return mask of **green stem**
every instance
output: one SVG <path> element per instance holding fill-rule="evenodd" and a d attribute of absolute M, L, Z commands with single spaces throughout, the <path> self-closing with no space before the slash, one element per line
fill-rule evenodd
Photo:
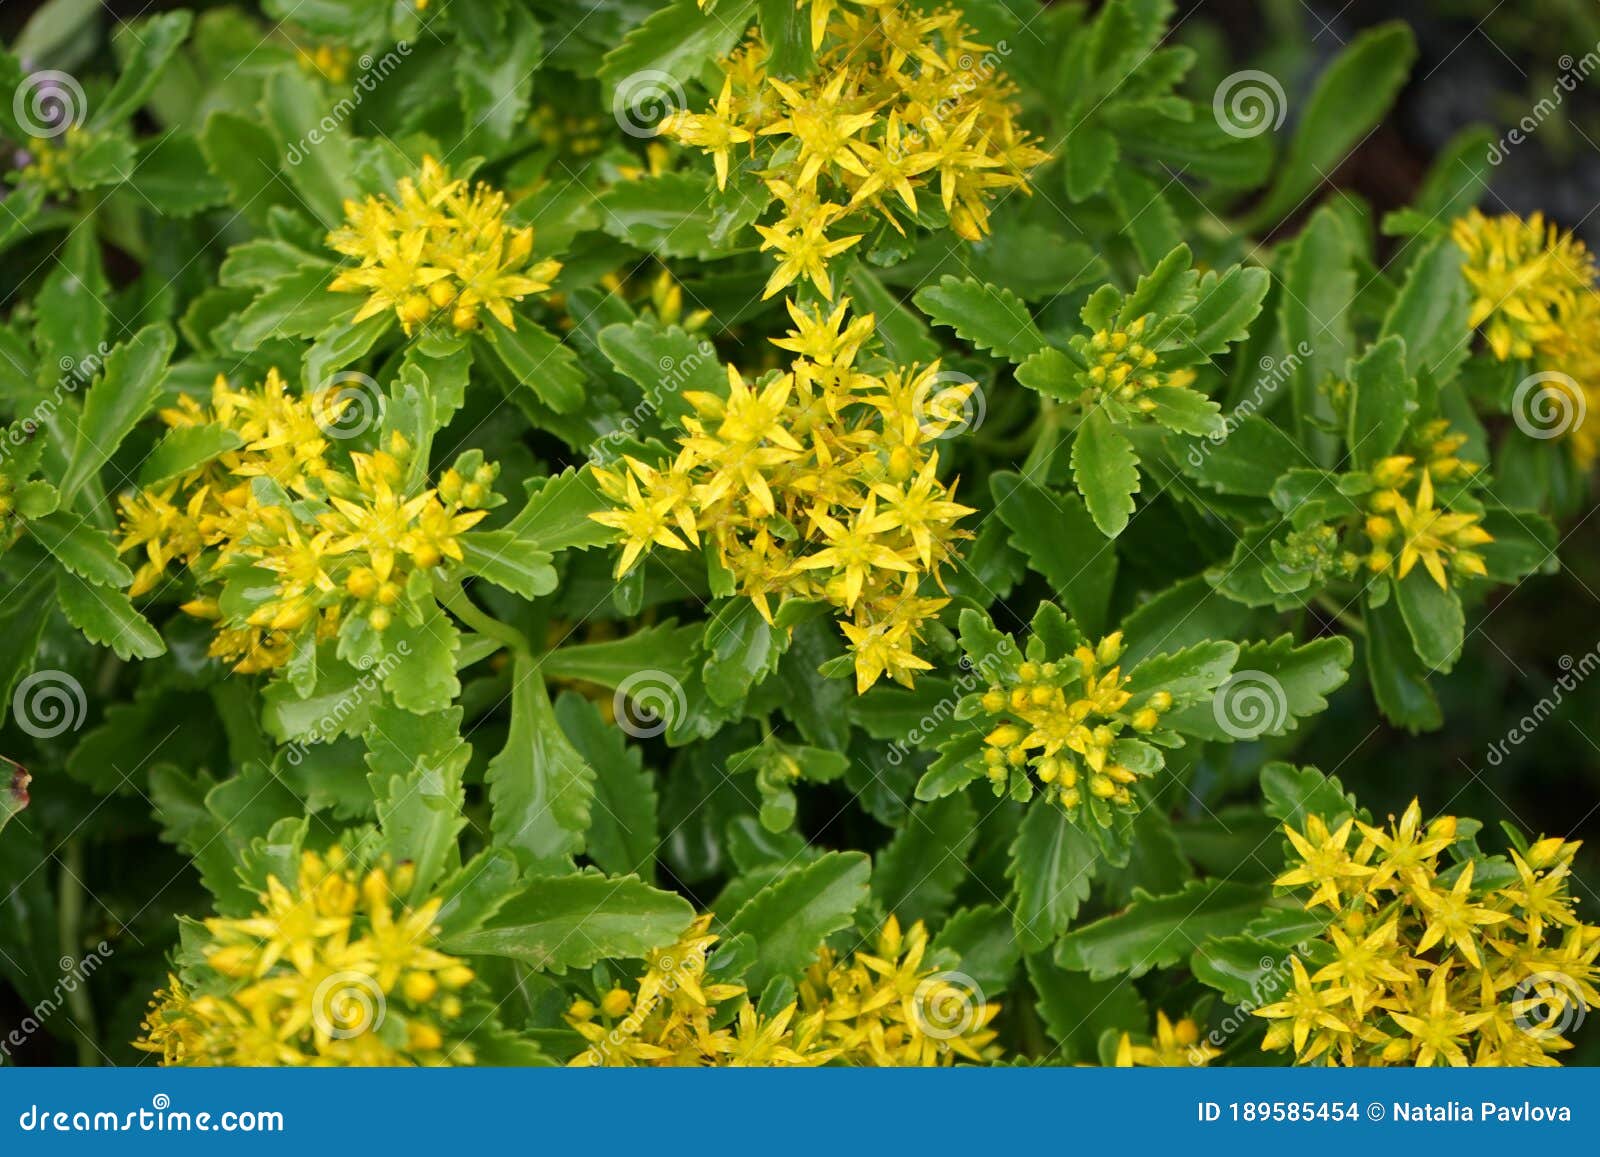
<path fill-rule="evenodd" d="M 436 596 L 442 604 L 464 623 L 480 634 L 499 641 L 515 654 L 526 655 L 532 653 L 527 639 L 522 632 L 477 607 L 458 583 L 436 582 L 434 588 Z"/>
<path fill-rule="evenodd" d="M 1363 637 L 1368 633 L 1365 623 L 1351 614 L 1346 608 L 1342 607 L 1333 599 L 1324 592 L 1316 596 L 1314 601 L 1318 607 L 1327 613 L 1352 633 Z"/>
<path fill-rule="evenodd" d="M 58 897 L 58 950 L 70 968 L 77 968 L 78 954 L 81 947 L 84 892 L 81 881 L 85 870 L 82 843 L 73 838 L 64 845 Z M 77 1032 L 77 1054 L 79 1067 L 96 1067 L 99 1063 L 99 1052 L 95 1044 L 97 1035 L 93 1005 L 86 985 L 80 975 L 79 982 L 67 995 L 67 1001 Z"/>

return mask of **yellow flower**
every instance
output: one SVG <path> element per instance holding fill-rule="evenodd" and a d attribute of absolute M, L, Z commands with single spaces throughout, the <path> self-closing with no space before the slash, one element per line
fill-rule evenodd
<path fill-rule="evenodd" d="M 840 612 L 861 691 L 885 675 L 908 686 L 928 664 L 914 653 L 924 627 L 949 601 L 920 591 L 924 579 L 937 583 L 963 533 L 954 525 L 973 510 L 954 501 L 955 484 L 938 481 L 938 455 L 932 444 L 951 427 L 923 414 L 938 383 L 937 368 L 868 374 L 854 366 L 873 329 L 871 314 L 848 320 L 848 300 L 827 311 L 807 312 L 789 302 L 796 328 L 774 344 L 795 354 L 788 370 L 752 384 L 730 366 L 726 395 L 693 390 L 683 395 L 695 414 L 682 420 L 678 455 L 668 464 L 653 466 L 629 457 L 593 473 L 611 508 L 589 516 L 615 531 L 622 546 L 616 572 L 620 578 L 656 546 L 679 551 L 706 544 L 769 623 L 774 603 L 798 599 L 825 601 Z"/>
<path fill-rule="evenodd" d="M 1482 556 L 1471 548 L 1493 541 L 1493 536 L 1480 525 L 1481 514 L 1458 512 L 1436 506 L 1433 465 L 1416 470 L 1409 456 L 1394 456 L 1379 463 L 1372 472 L 1381 485 L 1392 477 L 1396 482 L 1371 494 L 1367 504 L 1374 513 L 1367 518 L 1364 529 L 1372 545 L 1367 557 L 1368 566 L 1375 574 L 1391 570 L 1402 580 L 1420 563 L 1441 589 L 1448 589 L 1451 572 L 1458 577 L 1481 577 L 1488 572 Z M 1407 485 L 1412 478 L 1416 479 L 1415 498 L 1408 498 L 1396 487 Z"/>
<path fill-rule="evenodd" d="M 337 846 L 325 856 L 311 851 L 301 854 L 296 880 L 287 883 L 269 875 L 256 915 L 205 920 L 204 962 L 187 983 L 174 975 L 156 995 L 135 1048 L 161 1056 L 163 1064 L 199 1066 L 280 1065 L 401 1065 L 471 1063 L 474 1054 L 457 1026 L 464 1011 L 459 992 L 474 982 L 474 973 L 465 963 L 433 948 L 440 897 L 411 909 L 398 897 L 411 888 L 409 865 L 391 874 L 381 866 L 363 871 Z"/>
<path fill-rule="evenodd" d="M 1477 883 L 1477 858 L 1452 867 L 1440 861 L 1456 847 L 1456 818 L 1443 816 L 1424 827 L 1416 801 L 1386 827 L 1358 824 L 1362 839 L 1353 855 L 1346 851 L 1352 825 L 1348 819 L 1331 835 L 1319 816 L 1308 816 L 1304 832 L 1289 832 L 1299 860 L 1275 882 L 1282 886 L 1313 889 L 1306 908 L 1331 904 L 1337 915 L 1305 953 L 1322 965 L 1312 974 L 1297 955 L 1289 960 L 1295 985 L 1286 999 L 1256 1012 L 1271 1021 L 1266 1048 L 1294 1047 L 1297 1061 L 1345 1064 L 1554 1064 L 1554 1055 L 1571 1047 L 1561 1033 L 1580 1010 L 1600 1003 L 1594 984 L 1600 929 L 1582 924 L 1572 915 L 1566 869 L 1578 845 L 1549 839 L 1511 853 L 1518 882 L 1485 887 Z M 1563 930 L 1559 944 L 1544 942 L 1551 927 Z"/>
<path fill-rule="evenodd" d="M 1499 360 L 1533 357 L 1536 348 L 1558 335 L 1563 317 L 1571 311 L 1579 295 L 1592 292 L 1595 273 L 1593 258 L 1582 243 L 1536 214 L 1526 220 L 1511 214 L 1488 218 L 1476 209 L 1452 222 L 1452 238 L 1465 255 L 1463 274 L 1474 295 L 1468 325 L 1482 327 L 1490 348 Z"/>
<path fill-rule="evenodd" d="M 1000 1054 L 991 1025 L 1000 1005 L 986 1000 L 964 975 L 941 972 L 925 962 L 928 947 L 927 930 L 920 920 L 903 933 L 897 919 L 891 915 L 879 930 L 872 952 L 856 951 L 846 962 L 825 947 L 800 983 L 799 1006 L 802 1014 L 821 1015 L 822 1035 L 842 1064 L 883 1067 L 949 1066 L 961 1061 L 980 1063 L 995 1059 Z"/>
<path fill-rule="evenodd" d="M 1154 730 L 1175 701 L 1165 689 L 1145 694 L 1131 713 L 1132 695 L 1125 688 L 1128 679 L 1117 664 L 1122 652 L 1122 632 L 1115 632 L 1092 647 L 1080 644 L 1071 656 L 1052 661 L 1024 661 L 1013 678 L 987 688 L 978 703 L 992 721 L 983 756 L 989 778 L 997 793 L 1007 790 L 1013 774 L 1029 768 L 1044 787 L 1044 795 L 1075 817 L 1085 802 L 1086 789 L 1095 812 L 1109 824 L 1109 807 L 1128 809 L 1135 807 L 1131 787 L 1143 773 L 1116 761 L 1115 748 L 1127 727 L 1141 734 Z"/>
<path fill-rule="evenodd" d="M 188 569 L 200 590 L 182 609 L 218 624 L 210 652 L 245 674 L 281 668 L 302 645 L 331 638 L 351 613 L 365 617 L 376 630 L 387 630 L 410 575 L 463 562 L 461 535 L 484 518 L 497 468 L 476 463 L 469 478 L 452 468 L 441 479 L 441 490 L 398 491 L 412 450 L 396 432 L 381 450 L 349 453 L 347 464 L 331 462 L 332 444 L 325 434 L 351 400 L 330 394 L 295 395 L 274 370 L 260 387 L 236 390 L 219 377 L 208 407 L 186 396 L 160 416 L 174 428 L 215 423 L 237 434 L 241 443 L 177 480 L 119 498 L 122 534 L 118 550 L 143 552 L 131 591 L 135 596 L 152 590 L 175 564 Z M 271 584 L 252 583 L 254 606 L 225 616 L 218 596 L 230 574 L 243 566 L 270 577 Z M 268 481 L 290 493 L 293 502 L 274 495 Z"/>
<path fill-rule="evenodd" d="M 1130 1034 L 1125 1032 L 1120 1036 L 1115 1059 L 1115 1067 L 1204 1067 L 1221 1054 L 1221 1050 L 1200 1041 L 1199 1027 L 1191 1017 L 1182 1017 L 1175 1023 L 1169 1020 L 1165 1012 L 1158 1010 L 1155 1041 L 1148 1045 L 1135 1045 Z"/>
<path fill-rule="evenodd" d="M 339 273 L 329 287 L 336 292 L 365 292 L 368 299 L 353 319 L 357 322 L 393 310 L 407 335 L 436 315 L 448 311 L 450 324 L 459 331 L 475 330 L 481 324 L 480 311 L 486 311 L 506 328 L 516 328 L 511 305 L 530 295 L 546 292 L 562 266 L 555 260 L 532 260 L 534 233 L 532 227 L 515 228 L 508 223 L 506 196 L 482 183 L 470 188 L 429 157 L 424 158 L 419 175 L 399 180 L 394 198 L 386 195 L 345 202 L 346 223 L 328 235 L 327 243 L 338 252 L 360 263 Z"/>
<path fill-rule="evenodd" d="M 712 154 L 719 186 L 725 186 L 732 146 L 748 144 L 781 207 L 779 221 L 758 227 L 765 249 L 777 250 L 781 263 L 764 291 L 768 298 L 804 276 L 831 299 L 830 261 L 862 238 L 874 212 L 902 235 L 924 210 L 917 194 L 937 184 L 937 197 L 952 230 L 973 242 L 988 232 L 989 204 L 1000 189 L 1028 189 L 1027 172 L 1049 158 L 1019 126 L 1014 85 L 996 69 L 989 47 L 975 42 L 958 9 L 927 13 L 905 0 L 797 0 L 808 6 L 816 66 L 808 77 L 781 79 L 767 75 L 768 46 L 757 35 L 722 62 L 723 82 L 713 103 L 705 113 L 677 112 L 662 122 L 661 134 Z M 840 237 L 832 229 L 846 220 Z"/>

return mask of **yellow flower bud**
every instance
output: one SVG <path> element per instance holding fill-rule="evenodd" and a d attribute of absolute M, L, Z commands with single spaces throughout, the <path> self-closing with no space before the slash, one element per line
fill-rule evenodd
<path fill-rule="evenodd" d="M 602 998 L 600 1004 L 601 1010 L 608 1016 L 614 1018 L 624 1015 L 632 1005 L 632 995 L 627 991 L 619 986 L 608 991 Z"/>
<path fill-rule="evenodd" d="M 416 1004 L 424 1004 L 431 1000 L 438 991 L 439 983 L 433 975 L 425 972 L 410 972 L 404 977 L 402 983 L 402 992 L 407 999 Z"/>

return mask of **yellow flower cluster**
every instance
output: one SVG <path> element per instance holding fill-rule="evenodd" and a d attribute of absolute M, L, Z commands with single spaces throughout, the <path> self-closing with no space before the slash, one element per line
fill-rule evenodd
<path fill-rule="evenodd" d="M 450 325 L 461 332 L 477 329 L 484 310 L 504 327 L 516 328 L 511 305 L 528 295 L 546 292 L 562 265 L 555 260 L 532 261 L 534 230 L 508 225 L 506 196 L 482 183 L 473 187 L 427 156 L 417 177 L 400 179 L 394 198 L 386 195 L 345 202 L 346 223 L 328 235 L 328 244 L 339 253 L 361 263 L 338 274 L 329 289 L 370 295 L 353 320 L 359 322 L 392 309 L 408 335 L 437 314 L 448 310 Z"/>
<path fill-rule="evenodd" d="M 352 66 L 356 59 L 354 49 L 346 44 L 334 42 L 296 44 L 295 50 L 297 60 L 302 70 L 310 75 L 320 77 L 333 84 L 342 85 L 349 81 Z"/>
<path fill-rule="evenodd" d="M 799 1007 L 804 1015 L 822 1015 L 822 1037 L 842 1064 L 878 1067 L 918 1067 L 949 1066 L 961 1061 L 981 1063 L 998 1059 L 1000 1048 L 994 1044 L 997 1033 L 989 1026 L 1001 1008 L 986 1000 L 964 975 L 939 971 L 926 963 L 929 934 L 920 920 L 904 931 L 892 914 L 879 931 L 872 952 L 857 950 L 845 961 L 825 946 L 800 983 Z"/>
<path fill-rule="evenodd" d="M 1192 369 L 1165 371 L 1158 368 L 1158 354 L 1140 341 L 1155 316 L 1147 313 L 1121 329 L 1113 324 L 1091 334 L 1085 352 L 1090 364 L 1084 376 L 1091 390 L 1085 401 L 1092 404 L 1100 395 L 1108 395 L 1143 412 L 1154 410 L 1154 403 L 1139 396 L 1145 391 L 1160 386 L 1184 387 L 1192 384 L 1196 375 Z"/>
<path fill-rule="evenodd" d="M 1201 1041 L 1199 1026 L 1191 1017 L 1186 1016 L 1173 1023 L 1164 1012 L 1158 1010 L 1155 1038 L 1150 1044 L 1134 1044 L 1131 1035 L 1125 1031 L 1120 1037 L 1115 1058 L 1115 1067 L 1204 1067 L 1221 1054 L 1221 1050 Z"/>
<path fill-rule="evenodd" d="M 1554 1065 L 1554 1054 L 1572 1047 L 1562 1034 L 1585 1009 L 1600 1003 L 1594 984 L 1600 929 L 1578 920 L 1568 888 L 1575 844 L 1551 837 L 1510 853 L 1512 877 L 1475 885 L 1481 861 L 1441 865 L 1441 857 L 1458 838 L 1457 818 L 1441 817 L 1424 827 L 1416 800 L 1398 820 L 1379 828 L 1348 819 L 1331 832 L 1320 816 L 1309 816 L 1303 831 L 1285 825 L 1297 858 L 1275 884 L 1310 891 L 1305 907 L 1332 909 L 1333 921 L 1304 955 L 1291 957 L 1292 986 L 1283 1000 L 1255 1011 L 1272 1022 L 1264 1046 L 1276 1050 L 1292 1045 L 1298 1061 L 1342 1065 Z"/>
<path fill-rule="evenodd" d="M 624 548 L 617 567 L 619 577 L 655 546 L 684 551 L 708 538 L 739 593 L 750 597 L 770 623 L 770 598 L 823 600 L 851 618 L 841 623 L 854 655 L 858 686 L 863 692 L 884 674 L 906 685 L 930 665 L 914 653 L 922 628 L 949 600 L 919 594 L 924 578 L 937 582 L 957 540 L 969 536 L 953 525 L 972 510 L 953 501 L 955 484 L 938 481 L 938 454 L 930 444 L 960 425 L 960 410 L 973 388 L 969 380 L 947 385 L 937 363 L 874 374 L 856 368 L 857 355 L 875 327 L 870 313 L 846 323 L 847 299 L 829 313 L 788 306 L 797 329 L 773 343 L 796 354 L 789 370 L 750 386 L 729 366 L 729 394 L 685 393 L 696 414 L 683 419 L 677 457 L 662 469 L 627 457 L 625 469 L 595 469 L 595 478 L 614 509 L 590 516 L 617 531 Z"/>
<path fill-rule="evenodd" d="M 768 298 L 803 276 L 826 297 L 833 297 L 827 262 L 859 241 L 870 223 L 857 213 L 872 211 L 903 235 L 906 223 L 926 218 L 930 193 L 959 236 L 976 241 L 988 231 L 990 197 L 999 189 L 1028 188 L 1026 173 L 1048 157 L 1018 125 L 1015 90 L 986 46 L 976 43 L 956 8 L 926 12 L 902 0 L 870 0 L 844 8 L 833 0 L 816 0 L 810 7 L 817 66 L 811 76 L 783 80 L 767 73 L 768 47 L 755 38 L 723 63 L 724 81 L 715 102 L 704 113 L 677 112 L 662 120 L 660 133 L 713 155 L 719 186 L 725 186 L 734 149 L 771 142 L 761 153 L 762 176 L 782 207 L 780 219 L 759 228 L 763 249 L 777 251 L 779 264 L 764 290 Z"/>
<path fill-rule="evenodd" d="M 1125 765 L 1117 759 L 1117 745 L 1125 728 L 1144 735 L 1156 729 L 1175 700 L 1167 690 L 1149 694 L 1132 714 L 1125 711 L 1132 697 L 1125 687 L 1128 679 L 1117 665 L 1123 651 L 1121 632 L 1114 632 L 1094 646 L 1079 645 L 1072 656 L 1053 662 L 1022 662 L 1014 684 L 990 686 L 980 698 L 984 712 L 1001 720 L 986 736 L 983 756 L 991 782 L 1004 786 L 1013 769 L 1029 768 L 1044 786 L 1045 795 L 1076 817 L 1086 788 L 1091 797 L 1125 809 L 1134 806 L 1130 787 L 1146 770 Z"/>
<path fill-rule="evenodd" d="M 1452 238 L 1465 255 L 1463 273 L 1473 295 L 1469 323 L 1481 329 L 1491 350 L 1499 360 L 1530 359 L 1546 374 L 1538 398 L 1517 403 L 1551 410 L 1560 419 L 1559 433 L 1568 440 L 1577 463 L 1586 470 L 1600 454 L 1600 427 L 1583 416 L 1600 402 L 1600 297 L 1595 290 L 1596 262 L 1583 243 L 1536 213 L 1526 220 L 1511 214 L 1489 217 L 1474 209 L 1452 223 Z M 1534 419 L 1543 427 L 1541 411 L 1532 411 Z"/>
<path fill-rule="evenodd" d="M 393 1066 L 473 1063 L 471 1046 L 450 1037 L 464 1009 L 460 993 L 475 977 L 468 965 L 434 948 L 435 920 L 443 901 L 435 896 L 413 910 L 397 898 L 411 889 L 411 868 L 359 870 L 337 846 L 325 856 L 304 852 L 292 885 L 269 876 L 259 911 L 248 918 L 208 918 L 203 979 L 191 987 L 173 976 L 152 1003 L 136 1048 L 160 1056 L 164 1064 L 191 1066 Z"/>
<path fill-rule="evenodd" d="M 1419 561 L 1441 589 L 1448 589 L 1450 573 L 1458 577 L 1482 577 L 1487 572 L 1483 557 L 1473 549 L 1494 540 L 1480 524 L 1480 514 L 1455 512 L 1436 505 L 1435 485 L 1467 481 L 1479 468 L 1478 464 L 1462 461 L 1456 453 L 1466 441 L 1465 435 L 1448 433 L 1448 421 L 1440 420 L 1428 424 L 1418 435 L 1423 449 L 1418 455 L 1394 455 L 1378 461 L 1370 471 L 1377 488 L 1366 497 L 1367 516 L 1362 527 L 1372 546 L 1366 555 L 1366 565 L 1375 575 L 1392 571 L 1403 580 Z"/>
<path fill-rule="evenodd" d="M 294 635 L 309 626 L 316 638 L 330 638 L 353 609 L 379 631 L 386 630 L 412 576 L 464 556 L 457 536 L 483 518 L 496 470 L 480 464 L 467 474 L 446 470 L 437 488 L 409 495 L 398 491 L 411 449 L 397 433 L 383 450 L 349 453 L 348 468 L 332 461 L 333 445 L 327 434 L 354 399 L 337 388 L 312 395 L 295 395 L 274 370 L 258 389 L 236 390 L 219 376 L 208 407 L 187 396 L 160 415 L 173 428 L 216 424 L 236 433 L 242 444 L 178 479 L 121 497 L 121 552 L 143 552 L 130 593 L 140 595 L 157 586 L 174 562 L 187 568 L 199 582 L 200 592 L 183 609 L 219 625 L 210 652 L 246 674 L 282 667 L 292 656 Z M 273 575 L 272 593 L 242 617 L 224 614 L 217 596 L 229 570 L 242 565 Z M 273 501 L 274 487 L 294 501 Z"/>
<path fill-rule="evenodd" d="M 594 1002 L 579 998 L 567 1010 L 566 1020 L 589 1044 L 570 1064 L 574 1066 L 751 1067 L 815 1066 L 830 1061 L 837 1051 L 821 1047 L 821 1014 L 799 1017 L 794 1001 L 772 1017 L 760 1017 L 741 983 L 711 983 L 706 976 L 707 957 L 718 936 L 708 931 L 713 916 L 704 913 L 674 945 L 649 953 L 635 991 L 615 986 Z M 713 1028 L 719 1005 L 731 1000 L 742 1000 L 736 1021 Z"/>

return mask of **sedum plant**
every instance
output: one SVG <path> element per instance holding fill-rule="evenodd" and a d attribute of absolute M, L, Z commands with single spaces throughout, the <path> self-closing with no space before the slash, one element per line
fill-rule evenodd
<path fill-rule="evenodd" d="M 1449 674 L 1484 660 L 1483 621 L 1502 599 L 1543 596 L 1590 499 L 1600 323 L 1592 255 L 1557 224 L 1495 211 L 1475 130 L 1386 213 L 1327 178 L 1385 115 L 1415 56 L 1403 24 L 1363 32 L 1314 79 L 1287 133 L 1243 116 L 1216 77 L 1231 64 L 1174 32 L 1164 0 L 1039 5 L 1027 0 L 692 0 L 259 5 L 161 13 L 118 31 L 50 2 L 3 53 L 0 340 L 0 975 L 31 1026 L 5 1057 L 200 1065 L 854 1066 L 1553 1063 L 1579 1054 L 1600 951 L 1576 834 L 1446 815 L 1469 773 L 1443 762 L 1397 819 L 1355 804 L 1396 799 L 1391 769 L 1357 738 L 1462 726 Z M 92 954 L 99 966 L 57 1015 L 53 991 Z"/>

